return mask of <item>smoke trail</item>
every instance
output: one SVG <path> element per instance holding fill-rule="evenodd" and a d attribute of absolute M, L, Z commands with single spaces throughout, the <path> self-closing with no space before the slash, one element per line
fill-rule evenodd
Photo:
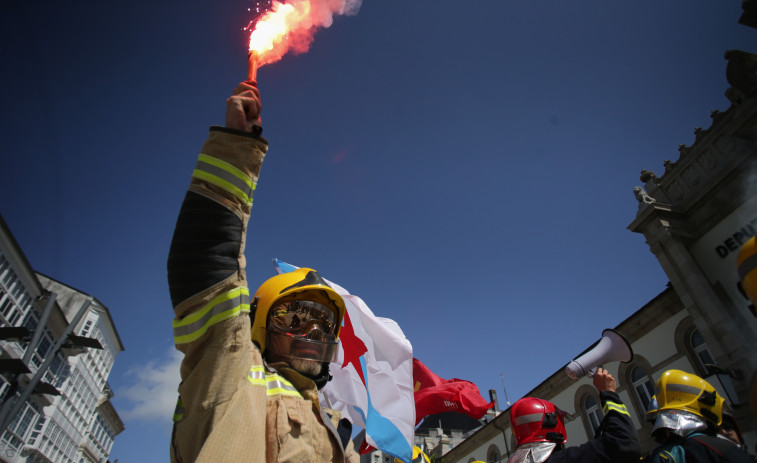
<path fill-rule="evenodd" d="M 250 50 L 258 54 L 260 66 L 278 61 L 288 52 L 297 54 L 307 52 L 313 40 L 314 35 L 318 28 L 329 28 L 333 22 L 333 15 L 352 15 L 357 14 L 363 0 L 294 0 L 284 3 L 274 0 L 271 9 L 254 22 L 254 28 L 250 37 Z"/>

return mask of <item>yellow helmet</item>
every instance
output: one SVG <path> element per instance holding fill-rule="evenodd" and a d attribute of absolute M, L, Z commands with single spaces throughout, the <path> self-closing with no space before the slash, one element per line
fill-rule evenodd
<path fill-rule="evenodd" d="M 412 463 L 430 463 L 428 456 L 417 446 L 413 446 Z M 395 458 L 395 463 L 404 463 L 399 458 Z"/>
<path fill-rule="evenodd" d="M 645 419 L 648 422 L 654 424 L 657 416 L 658 410 L 658 404 L 656 396 L 652 396 L 651 400 L 647 408 Z"/>
<path fill-rule="evenodd" d="M 746 297 L 751 301 L 753 305 L 757 306 L 757 243 L 755 237 L 751 237 L 740 249 L 737 259 L 737 265 L 740 283 Z"/>
<path fill-rule="evenodd" d="M 659 413 L 665 410 L 681 410 L 690 412 L 716 425 L 720 425 L 722 421 L 722 411 L 724 400 L 708 382 L 698 376 L 679 370 L 669 370 L 664 372 L 657 383 L 655 396 L 657 400 Z"/>
<path fill-rule="evenodd" d="M 254 296 L 251 304 L 254 308 L 254 315 L 251 333 L 252 340 L 259 345 L 261 352 L 265 352 L 266 344 L 266 329 L 269 310 L 278 303 L 287 301 L 304 300 L 313 301 L 328 307 L 334 312 L 336 326 L 335 335 L 338 339 L 345 311 L 345 304 L 343 298 L 327 284 L 325 280 L 314 269 L 300 268 L 294 271 L 277 275 L 267 280 L 259 287 Z"/>

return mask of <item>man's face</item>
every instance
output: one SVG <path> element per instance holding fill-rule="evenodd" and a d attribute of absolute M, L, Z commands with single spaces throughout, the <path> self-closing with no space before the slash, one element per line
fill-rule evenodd
<path fill-rule="evenodd" d="M 266 334 L 266 355 L 271 362 L 283 361 L 304 375 L 313 377 L 319 374 L 323 364 L 332 360 L 336 349 L 336 315 L 332 309 L 317 302 L 296 300 L 279 303 L 273 306 L 269 312 Z"/>
<path fill-rule="evenodd" d="M 735 430 L 724 427 L 722 427 L 718 430 L 718 434 L 720 434 L 738 445 L 742 445 L 742 443 L 738 433 Z"/>

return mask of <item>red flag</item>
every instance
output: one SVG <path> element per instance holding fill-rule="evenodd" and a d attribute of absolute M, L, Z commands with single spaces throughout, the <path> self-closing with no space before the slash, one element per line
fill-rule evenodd
<path fill-rule="evenodd" d="M 363 455 L 371 452 L 377 449 L 369 444 L 368 444 L 366 440 L 363 440 L 362 444 L 360 446 L 358 451 L 360 455 Z"/>
<path fill-rule="evenodd" d="M 446 412 L 452 412 L 463 413 L 475 419 L 480 419 L 488 410 L 494 406 L 494 402 L 488 403 L 481 395 L 479 390 L 475 384 L 469 381 L 458 379 L 445 380 L 435 374 L 418 360 L 413 357 L 413 374 L 415 389 L 414 396 L 416 412 L 416 425 L 426 416 L 437 413 Z"/>

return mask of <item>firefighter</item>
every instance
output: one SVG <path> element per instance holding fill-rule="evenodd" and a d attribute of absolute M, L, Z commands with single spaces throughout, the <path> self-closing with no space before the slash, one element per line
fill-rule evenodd
<path fill-rule="evenodd" d="M 680 370 L 668 370 L 663 373 L 656 385 L 656 396 L 658 404 L 658 411 L 652 435 L 661 445 L 644 460 L 648 463 L 744 463 L 751 462 L 751 458 L 740 447 L 729 440 L 716 437 L 717 430 L 722 423 L 722 412 L 724 400 L 708 382 L 697 376 Z"/>
<path fill-rule="evenodd" d="M 592 380 L 599 393 L 605 415 L 593 439 L 579 446 L 566 447 L 567 435 L 564 424 L 564 412 L 560 410 L 551 402 L 536 398 L 524 398 L 517 401 L 511 408 L 510 416 L 511 426 L 517 442 L 515 452 L 506 463 L 580 463 L 638 463 L 640 458 L 640 446 L 637 434 L 629 413 L 617 394 L 617 385 L 613 376 L 606 369 L 598 368 Z"/>
<path fill-rule="evenodd" d="M 319 402 L 318 391 L 329 380 L 328 363 L 333 358 L 345 309 L 344 301 L 313 269 L 302 269 L 270 278 L 250 297 L 244 269 L 245 237 L 256 184 L 269 143 L 261 135 L 260 120 L 261 100 L 255 82 L 242 82 L 226 102 L 226 127 L 212 127 L 200 154 L 176 224 L 168 259 L 168 282 L 176 319 L 173 323 L 175 345 L 184 355 L 170 451 L 172 462 L 259 462 L 303 461 L 336 462 L 360 460 L 351 443 L 351 427 L 336 411 L 328 410 Z"/>

